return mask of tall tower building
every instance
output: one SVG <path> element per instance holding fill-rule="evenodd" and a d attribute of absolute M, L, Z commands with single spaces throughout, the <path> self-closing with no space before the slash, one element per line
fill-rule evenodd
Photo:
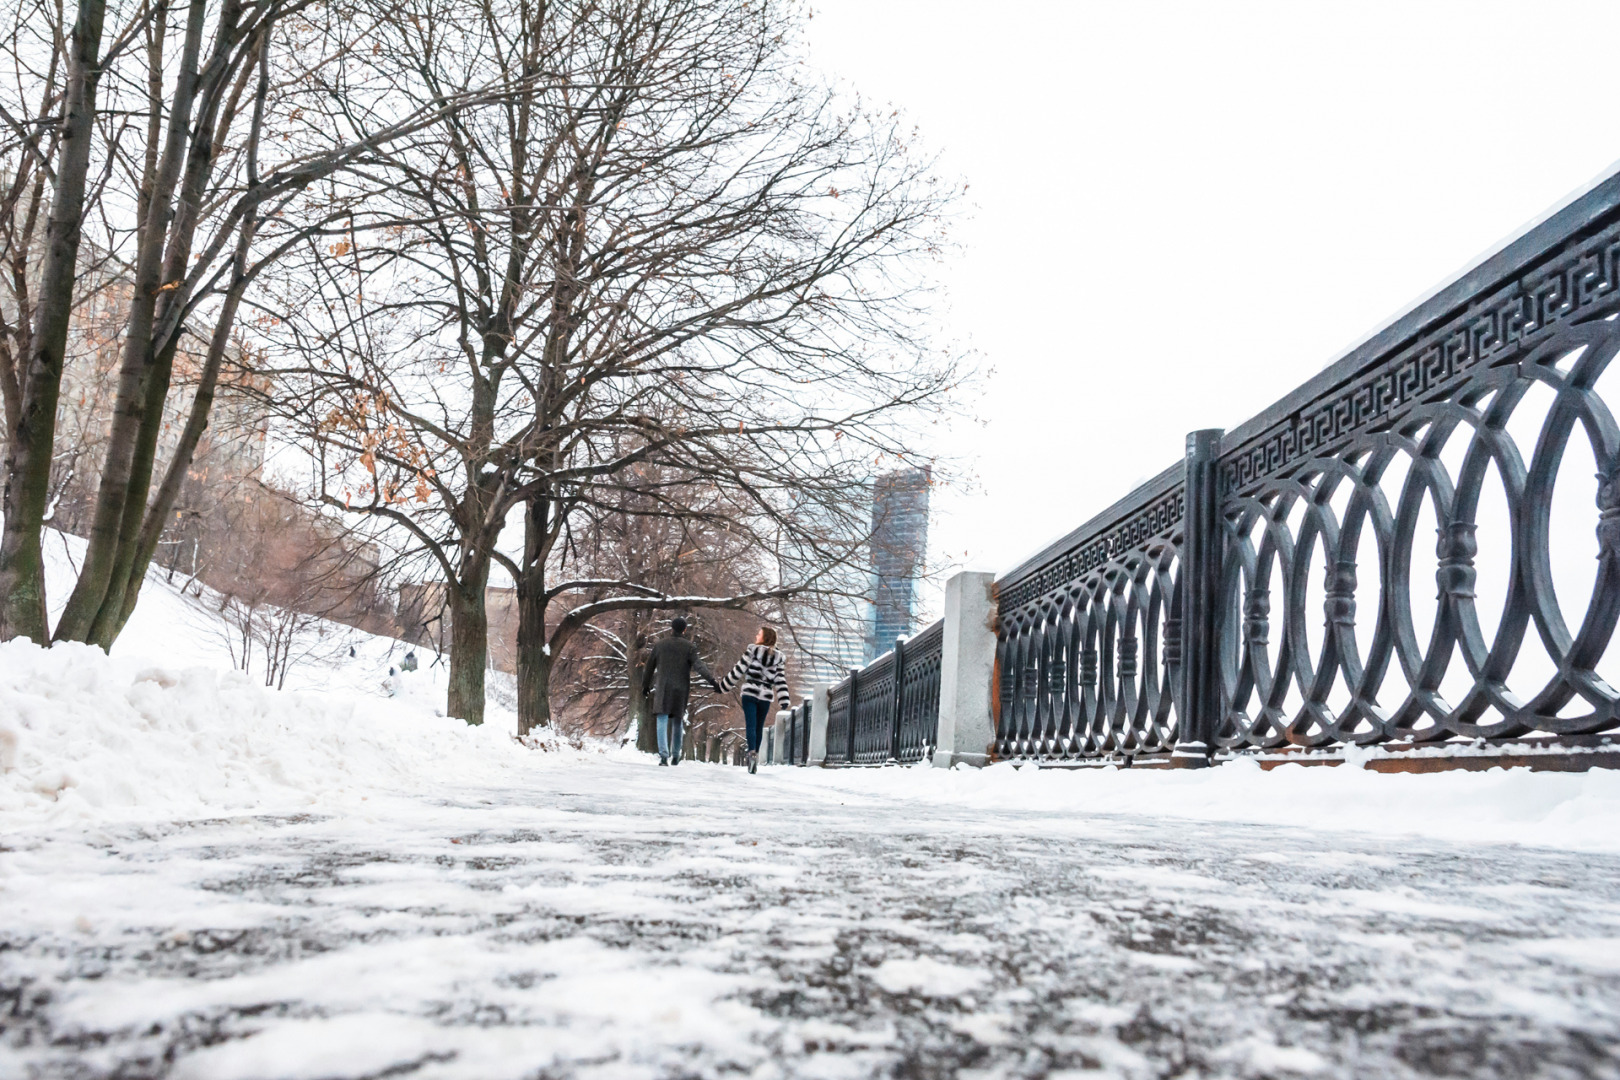
<path fill-rule="evenodd" d="M 926 550 L 931 469 L 926 467 L 895 470 L 878 477 L 874 485 L 871 555 L 874 578 L 874 606 L 871 637 L 868 642 L 868 661 L 891 649 L 898 637 L 911 635 L 915 627 L 917 600 L 916 581 L 923 568 Z"/>

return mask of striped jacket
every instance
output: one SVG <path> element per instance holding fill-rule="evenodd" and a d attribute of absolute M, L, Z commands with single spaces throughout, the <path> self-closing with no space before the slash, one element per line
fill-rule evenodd
<path fill-rule="evenodd" d="M 720 690 L 727 693 L 741 682 L 741 696 L 768 702 L 774 698 L 779 708 L 785 709 L 791 706 L 785 672 L 785 657 L 775 649 L 755 643 L 748 646 L 732 670 L 720 680 Z"/>

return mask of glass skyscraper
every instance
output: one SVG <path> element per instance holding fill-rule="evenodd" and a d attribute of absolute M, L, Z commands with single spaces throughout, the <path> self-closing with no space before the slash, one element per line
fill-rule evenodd
<path fill-rule="evenodd" d="M 900 469 L 883 474 L 874 483 L 871 554 L 874 583 L 874 607 L 867 653 L 868 661 L 890 650 L 898 637 L 911 635 L 915 627 L 917 603 L 917 580 L 923 569 L 926 551 L 931 469 L 924 467 Z"/>

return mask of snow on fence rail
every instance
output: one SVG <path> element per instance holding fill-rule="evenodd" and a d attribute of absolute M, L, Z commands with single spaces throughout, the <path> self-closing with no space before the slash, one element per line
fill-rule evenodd
<path fill-rule="evenodd" d="M 828 696 L 823 758 L 828 765 L 925 760 L 938 743 L 940 701 L 957 702 L 941 764 L 963 758 L 963 679 L 989 679 L 990 757 L 1048 764 L 1204 764 L 1234 755 L 1297 757 L 1354 746 L 1409 752 L 1409 761 L 1523 759 L 1548 767 L 1620 766 L 1607 734 L 1620 725 L 1620 432 L 1609 404 L 1620 379 L 1620 174 L 1615 174 L 1518 238 L 1235 431 L 1192 432 L 1184 459 L 995 582 L 993 629 L 947 619 L 836 685 Z M 953 655 L 968 658 L 993 633 L 994 661 L 987 674 L 955 661 L 942 686 L 939 641 L 954 634 Z"/>

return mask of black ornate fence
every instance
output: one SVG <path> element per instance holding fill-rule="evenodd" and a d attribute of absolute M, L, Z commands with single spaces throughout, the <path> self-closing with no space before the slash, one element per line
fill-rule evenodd
<path fill-rule="evenodd" d="M 785 742 L 780 754 L 780 763 L 790 765 L 808 765 L 809 758 L 812 703 L 810 699 L 806 699 L 799 705 L 789 710 L 785 733 Z"/>
<path fill-rule="evenodd" d="M 930 758 L 937 741 L 943 623 L 936 622 L 915 637 L 897 643 L 895 648 L 863 669 L 857 669 L 829 691 L 826 764 L 880 764 L 893 761 L 912 763 Z"/>
<path fill-rule="evenodd" d="M 1620 433 L 1608 404 L 1620 383 L 1611 363 L 1620 346 L 1620 178 L 1613 178 L 1525 235 L 1268 410 L 1231 432 L 1194 432 L 1184 460 L 997 582 L 999 703 L 995 751 L 1004 757 L 1078 761 L 1166 757 L 1199 764 L 1212 753 L 1377 743 L 1411 747 L 1461 740 L 1544 739 L 1569 743 L 1620 726 L 1620 644 Z M 856 761 L 872 753 L 868 699 L 860 672 L 854 748 Z"/>

